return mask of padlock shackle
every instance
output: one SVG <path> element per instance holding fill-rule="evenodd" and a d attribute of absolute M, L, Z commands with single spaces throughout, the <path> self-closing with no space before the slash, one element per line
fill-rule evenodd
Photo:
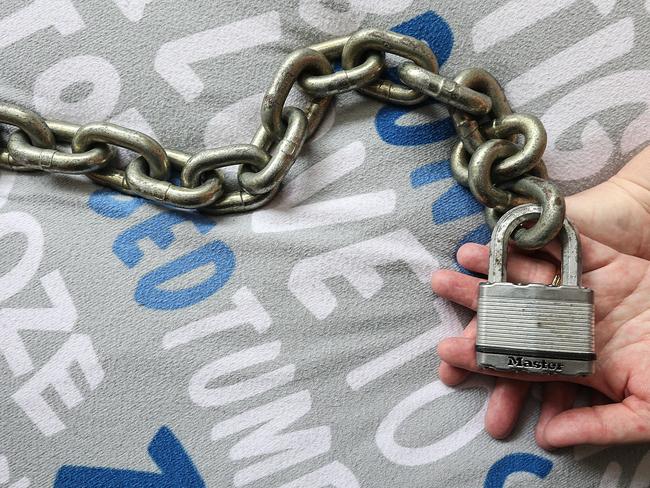
<path fill-rule="evenodd" d="M 519 225 L 533 217 L 541 215 L 542 207 L 536 204 L 527 204 L 515 207 L 504 214 L 493 229 L 490 247 L 490 263 L 488 280 L 492 283 L 507 281 L 507 272 L 506 267 L 509 241 L 512 234 Z M 573 286 L 581 286 L 582 269 L 581 244 L 576 229 L 569 220 L 565 219 L 559 235 L 562 246 L 561 281 L 562 285 Z"/>

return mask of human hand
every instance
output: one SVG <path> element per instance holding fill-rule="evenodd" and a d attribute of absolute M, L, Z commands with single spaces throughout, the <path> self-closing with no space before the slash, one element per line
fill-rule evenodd
<path fill-rule="evenodd" d="M 466 327 L 463 337 L 449 338 L 439 344 L 438 351 L 442 361 L 439 373 L 441 381 L 451 386 L 461 383 L 471 371 L 499 377 L 490 398 L 485 421 L 487 431 L 495 438 L 504 438 L 511 432 L 523 407 L 531 382 L 544 382 L 543 400 L 535 434 L 538 444 L 546 449 L 582 444 L 611 444 L 650 441 L 650 169 L 650 149 L 646 149 L 607 182 L 567 199 L 567 214 L 582 232 L 584 274 L 582 285 L 594 289 L 596 305 L 596 350 L 598 357 L 595 373 L 588 377 L 565 377 L 558 381 L 558 377 L 478 370 L 475 357 L 476 317 Z M 432 279 L 433 290 L 439 295 L 476 311 L 479 284 L 486 280 L 443 269 L 435 273 Z M 508 264 L 509 280 L 516 282 L 550 283 L 558 267 L 549 259 L 512 250 Z M 489 252 L 487 246 L 468 244 L 459 249 L 457 262 L 473 272 L 487 274 Z M 578 384 L 592 389 L 592 406 L 573 408 Z M 545 250 L 559 263 L 560 248 L 552 245 Z"/>

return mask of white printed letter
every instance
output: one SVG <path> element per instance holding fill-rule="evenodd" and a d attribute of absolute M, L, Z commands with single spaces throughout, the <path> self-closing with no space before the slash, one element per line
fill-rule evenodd
<path fill-rule="evenodd" d="M 477 22 L 472 30 L 472 37 L 474 48 L 477 52 L 485 51 L 494 45 L 512 36 L 563 9 L 575 4 L 577 0 L 537 0 L 533 3 L 529 0 L 511 0 Z M 616 0 L 590 0 L 601 15 L 607 15 L 614 7 Z M 495 28 L 496 24 L 500 27 Z"/>
<path fill-rule="evenodd" d="M 438 266 L 437 261 L 408 230 L 402 229 L 397 231 L 317 256 L 304 259 L 294 266 L 289 279 L 289 289 L 310 312 L 319 319 L 325 319 L 336 307 L 337 299 L 324 283 L 327 279 L 337 276 L 344 276 L 356 290 L 366 299 L 375 295 L 383 286 L 383 280 L 374 267 L 398 261 L 406 262 L 422 283 L 428 283 L 431 272 Z"/>
<path fill-rule="evenodd" d="M 100 57 L 85 55 L 81 55 L 62 60 L 41 74 L 34 84 L 34 106 L 42 114 L 71 120 L 81 123 L 107 119 L 114 109 L 121 90 L 121 81 L 119 75 L 111 63 Z M 73 102 L 67 102 L 61 99 L 62 91 L 72 85 L 80 82 L 89 82 L 93 84 L 92 92 L 82 100 Z"/>
<path fill-rule="evenodd" d="M 483 431 L 484 416 L 487 409 L 487 398 L 480 410 L 462 427 L 458 430 L 438 441 L 424 447 L 406 447 L 396 443 L 395 434 L 406 420 L 419 409 L 439 398 L 452 393 L 457 390 L 446 386 L 441 382 L 436 381 L 414 392 L 395 406 L 379 426 L 376 435 L 376 443 L 383 455 L 392 462 L 404 466 L 417 466 L 432 463 L 445 457 L 460 449 Z M 487 380 L 471 380 L 463 384 L 460 388 L 480 387 L 489 391 Z"/>
<path fill-rule="evenodd" d="M 77 312 L 71 297 L 59 271 L 55 270 L 40 279 L 44 290 L 53 306 L 49 308 L 38 308 L 30 309 L 8 308 L 0 309 L 0 351 L 5 357 L 10 368 L 16 377 L 33 371 L 33 365 L 24 343 L 18 333 L 20 330 L 60 332 L 68 332 L 72 330 L 77 319 Z"/>
<path fill-rule="evenodd" d="M 634 23 L 632 18 L 628 17 L 609 26 L 582 40 L 546 60 L 509 82 L 505 88 L 508 97 L 514 106 L 521 106 L 578 77 L 630 52 L 634 45 Z"/>
<path fill-rule="evenodd" d="M 35 0 L 34 2 L 0 20 L 0 50 L 31 35 L 40 30 L 54 27 L 62 35 L 70 35 L 84 28 L 84 23 L 74 6 L 72 0 Z"/>
<path fill-rule="evenodd" d="M 162 349 L 170 349 L 195 340 L 242 325 L 251 324 L 258 333 L 266 331 L 271 325 L 271 318 L 257 299 L 247 287 L 242 287 L 233 295 L 232 301 L 236 308 L 190 323 L 185 326 L 165 334 L 162 341 Z"/>
<path fill-rule="evenodd" d="M 562 180 L 573 180 L 593 175 L 600 171 L 614 153 L 616 145 L 601 124 L 593 117 L 614 107 L 635 104 L 644 105 L 644 111 L 633 120 L 624 131 L 620 141 L 621 154 L 625 155 L 637 148 L 650 139 L 650 76 L 650 70 L 630 70 L 602 77 L 578 88 L 561 99 L 548 109 L 541 119 L 548 131 L 548 144 L 545 159 L 549 165 L 549 172 L 552 178 Z M 583 127 L 580 136 L 581 147 L 573 150 L 562 150 L 557 147 L 557 141 L 568 129 L 578 126 L 584 121 L 591 118 Z"/>
<path fill-rule="evenodd" d="M 133 22 L 137 22 L 142 19 L 145 9 L 146 5 L 154 1 L 155 0 L 113 0 L 117 6 L 128 19 Z"/>
<path fill-rule="evenodd" d="M 197 405 L 203 407 L 211 407 L 223 405 L 255 396 L 292 381 L 295 373 L 295 365 L 288 365 L 270 372 L 261 374 L 254 378 L 240 381 L 236 384 L 212 388 L 208 388 L 208 384 L 225 375 L 259 364 L 271 361 L 279 355 L 281 347 L 280 341 L 276 341 L 237 352 L 212 362 L 203 367 L 192 376 L 189 386 L 189 394 L 192 401 Z"/>
<path fill-rule="evenodd" d="M 272 11 L 199 33 L 164 44 L 157 54 L 154 62 L 156 71 L 187 101 L 192 101 L 200 95 L 204 88 L 204 84 L 192 68 L 191 64 L 220 56 L 224 54 L 236 52 L 263 44 L 274 42 L 280 39 L 281 33 L 280 18 L 277 12 Z"/>
<path fill-rule="evenodd" d="M 340 462 L 335 461 L 295 480 L 278 487 L 281 488 L 360 488 L 359 483 L 352 471 Z"/>
<path fill-rule="evenodd" d="M 231 447 L 230 454 L 232 460 L 240 460 L 267 455 L 272 455 L 264 459 L 260 460 L 237 472 L 234 478 L 234 485 L 239 487 L 248 484 L 317 456 L 328 451 L 331 445 L 331 436 L 329 427 L 319 427 L 285 433 L 281 432 L 310 411 L 312 405 L 311 396 L 306 389 L 250 410 L 215 425 L 211 434 L 212 440 L 216 441 L 255 427 L 260 426 Z"/>
<path fill-rule="evenodd" d="M 394 190 L 387 190 L 350 196 L 303 205 L 299 204 L 360 166 L 365 161 L 365 148 L 361 142 L 357 141 L 342 148 L 335 153 L 306 170 L 287 183 L 278 198 L 263 210 L 259 210 L 252 215 L 251 225 L 254 232 L 259 233 L 284 232 L 364 220 L 393 212 L 396 204 L 396 196 Z"/>
<path fill-rule="evenodd" d="M 83 373 L 91 391 L 96 389 L 103 379 L 104 372 L 99 363 L 96 353 L 88 336 L 79 334 L 73 334 L 39 371 L 16 391 L 12 396 L 14 400 L 37 427 L 43 435 L 50 436 L 65 429 L 64 424 L 43 397 L 44 392 L 51 387 L 57 392 L 63 404 L 70 410 L 81 403 L 84 399 L 81 392 L 75 384 L 69 370 L 70 366 L 77 364 Z"/>
<path fill-rule="evenodd" d="M 446 337 L 461 335 L 463 328 L 459 320 L 448 301 L 438 297 L 433 303 L 438 315 L 439 325 L 430 330 L 422 333 L 408 341 L 354 369 L 346 376 L 346 380 L 351 389 L 358 390 L 373 381 L 419 356 L 435 348 L 442 339 Z"/>
<path fill-rule="evenodd" d="M 32 278 L 38 269 L 43 255 L 44 238 L 41 226 L 31 215 L 23 212 L 10 212 L 5 214 L 0 215 L 0 238 L 11 233 L 20 233 L 26 236 L 27 240 L 27 247 L 25 253 L 15 267 L 5 274 L 0 277 L 0 302 L 1 302 L 11 297 L 23 289 Z"/>

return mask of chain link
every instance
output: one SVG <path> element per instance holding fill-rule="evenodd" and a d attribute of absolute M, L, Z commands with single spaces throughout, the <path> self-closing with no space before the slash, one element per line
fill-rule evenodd
<path fill-rule="evenodd" d="M 107 165 L 115 155 L 114 149 L 105 144 L 98 144 L 87 151 L 75 153 L 61 151 L 57 149 L 44 149 L 34 146 L 26 132 L 20 129 L 10 135 L 7 145 L 7 150 L 14 164 L 19 164 L 27 170 L 39 170 L 58 173 L 79 174 L 97 170 Z M 57 145 L 71 142 L 79 126 L 58 121 L 48 121 L 47 125 L 55 137 Z"/>
<path fill-rule="evenodd" d="M 54 135 L 45 122 L 39 115 L 29 109 L 12 104 L 6 103 L 0 103 L 0 123 L 11 125 L 16 127 L 27 135 L 32 145 L 37 148 L 42 149 L 55 149 L 55 139 Z M 8 149 L 3 150 L 0 159 L 0 167 L 16 171 L 33 171 L 36 169 L 31 165 L 19 163 L 9 152 Z"/>
<path fill-rule="evenodd" d="M 385 65 L 385 52 L 370 52 L 366 58 L 361 64 L 326 75 L 313 75 L 303 74 L 297 79 L 302 90 L 313 97 L 321 97 L 339 94 L 353 90 L 357 90 L 377 80 L 383 72 Z M 336 61 L 341 59 L 344 48 L 351 36 L 344 36 L 310 46 L 310 48 L 321 53 L 330 61 Z"/>
<path fill-rule="evenodd" d="M 455 77 L 454 82 L 460 85 L 488 96 L 492 103 L 491 109 L 488 115 L 491 119 L 495 119 L 512 114 L 512 110 L 503 90 L 497 80 L 485 70 L 477 68 L 470 68 L 462 71 Z M 471 154 L 486 140 L 478 120 L 472 114 L 456 108 L 451 107 L 449 111 L 458 134 L 467 152 Z M 509 139 L 514 142 L 514 138 Z"/>
<path fill-rule="evenodd" d="M 467 113 L 474 115 L 486 115 L 492 108 L 492 101 L 490 97 L 474 90 L 470 89 L 451 80 L 414 64 L 406 62 L 399 66 L 399 76 L 402 82 L 414 89 L 419 91 L 443 103 Z"/>
<path fill-rule="evenodd" d="M 286 122 L 286 129 L 281 140 L 275 144 L 271 135 L 265 127 L 260 128 L 252 140 L 252 144 L 267 152 L 275 145 L 275 152 L 265 167 L 257 172 L 252 172 L 242 168 L 239 174 L 239 181 L 242 188 L 249 193 L 255 195 L 261 195 L 269 192 L 278 187 L 297 158 L 308 135 L 308 118 L 302 110 L 292 106 L 285 108 L 282 117 Z"/>
<path fill-rule="evenodd" d="M 157 141 L 142 133 L 108 123 L 75 124 L 45 119 L 29 109 L 8 103 L 0 103 L 0 123 L 15 127 L 4 148 L 0 147 L 0 168 L 16 171 L 40 170 L 59 173 L 85 174 L 95 182 L 122 192 L 181 208 L 190 208 L 217 215 L 252 210 L 272 200 L 305 143 L 320 125 L 335 95 L 354 90 L 386 102 L 403 105 L 415 105 L 432 98 L 448 106 L 450 114 L 460 140 L 451 150 L 451 172 L 458 183 L 467 187 L 486 208 L 486 220 L 492 227 L 504 212 L 517 205 L 536 201 L 543 208 L 540 218 L 531 228 L 519 228 L 512 236 L 516 244 L 525 249 L 538 249 L 554 238 L 563 225 L 565 211 L 564 200 L 557 187 L 550 182 L 542 157 L 546 144 L 546 133 L 540 121 L 532 115 L 514 114 L 500 84 L 486 70 L 474 68 L 463 70 L 453 80 L 439 74 L 436 56 L 425 42 L 396 32 L 366 29 L 347 36 L 324 41 L 292 52 L 281 65 L 264 96 L 260 112 L 261 124 L 250 143 L 204 150 L 192 155 L 176 150 L 163 148 Z M 387 53 L 404 59 L 398 67 L 400 84 L 385 78 Z M 287 99 L 295 86 L 309 99 L 304 108 L 287 105 Z M 119 164 L 117 147 L 136 152 L 136 157 L 126 165 Z M 233 182 L 225 178 L 222 169 L 230 166 L 238 167 L 237 179 Z M 180 186 L 169 181 L 172 167 L 180 172 Z"/>
<path fill-rule="evenodd" d="M 403 57 L 414 62 L 423 68 L 435 74 L 438 70 L 438 64 L 436 56 L 425 42 L 414 38 L 393 32 L 371 29 L 359 31 L 350 36 L 343 49 L 341 57 L 343 69 L 351 69 L 356 66 L 363 56 L 370 52 L 376 51 L 389 53 Z M 401 105 L 412 105 L 420 103 L 426 100 L 426 94 L 405 86 L 400 85 L 387 79 L 381 79 L 372 82 L 363 87 L 359 88 L 359 92 L 383 101 Z"/>
<path fill-rule="evenodd" d="M 282 139 L 287 126 L 283 123 L 283 113 L 288 95 L 300 75 L 304 73 L 315 72 L 321 75 L 330 75 L 333 71 L 331 64 L 323 54 L 310 48 L 303 48 L 291 53 L 281 65 L 263 99 L 261 111 L 262 126 L 277 140 Z M 321 99 L 313 98 L 304 112 L 309 121 L 310 135 L 317 128 L 332 100 L 331 95 Z"/>

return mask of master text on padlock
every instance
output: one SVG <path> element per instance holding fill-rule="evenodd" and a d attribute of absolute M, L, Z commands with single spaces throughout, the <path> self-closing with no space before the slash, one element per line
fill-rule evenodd
<path fill-rule="evenodd" d="M 529 368 L 539 369 L 541 371 L 546 371 L 554 373 L 560 373 L 563 369 L 563 363 L 559 362 L 552 362 L 544 360 L 532 360 L 528 359 L 523 356 L 508 356 L 508 366 L 514 367 Z"/>

